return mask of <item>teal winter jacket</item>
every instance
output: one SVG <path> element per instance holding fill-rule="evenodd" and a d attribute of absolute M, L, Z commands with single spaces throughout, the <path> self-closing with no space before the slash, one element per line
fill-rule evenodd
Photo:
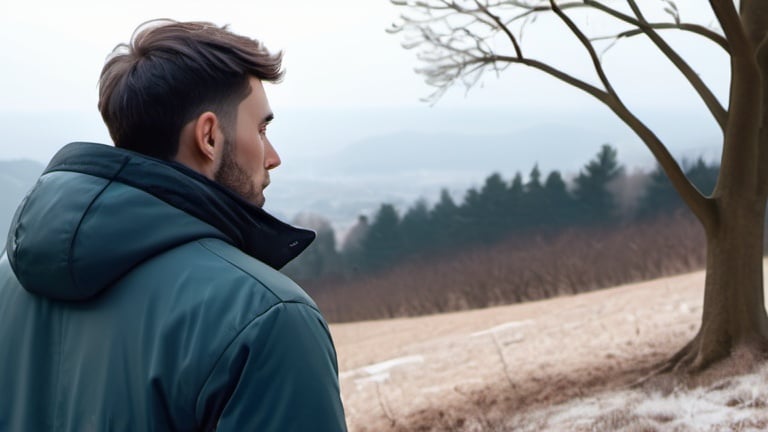
<path fill-rule="evenodd" d="M 339 391 L 336 355 L 328 327 L 313 301 L 291 280 L 276 270 L 300 253 L 314 239 L 314 233 L 284 224 L 220 185 L 179 164 L 163 162 L 109 146 L 87 143 L 71 143 L 58 153 L 17 210 L 0 263 L 0 431 L 346 431 Z"/>

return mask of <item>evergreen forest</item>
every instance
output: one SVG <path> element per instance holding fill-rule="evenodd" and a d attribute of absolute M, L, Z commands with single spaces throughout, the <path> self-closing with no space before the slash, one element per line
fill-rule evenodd
<path fill-rule="evenodd" d="M 447 257 L 467 251 L 534 235 L 553 235 L 564 230 L 606 228 L 642 223 L 667 215 L 689 212 L 660 167 L 648 172 L 629 173 L 620 162 L 615 148 L 607 144 L 572 178 L 566 180 L 559 171 L 543 173 L 534 165 L 526 177 L 520 171 L 508 180 L 498 173 L 489 174 L 480 187 L 467 189 L 462 201 L 455 200 L 445 188 L 436 202 L 431 206 L 424 200 L 418 200 L 401 213 L 393 204 L 384 203 L 370 216 L 362 215 L 340 244 L 330 223 L 317 216 L 302 222 L 318 232 L 318 238 L 304 254 L 286 267 L 285 272 L 300 281 L 331 278 L 347 280 L 387 270 L 410 261 Z M 683 162 L 684 169 L 694 185 L 705 194 L 712 193 L 720 167 L 700 159 Z"/>

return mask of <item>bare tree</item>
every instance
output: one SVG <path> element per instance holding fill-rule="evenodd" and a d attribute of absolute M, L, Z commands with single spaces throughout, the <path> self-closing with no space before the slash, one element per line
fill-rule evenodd
<path fill-rule="evenodd" d="M 635 0 L 390 0 L 405 9 L 400 22 L 392 26 L 391 33 L 405 33 L 404 47 L 419 49 L 419 59 L 426 65 L 419 70 L 436 90 L 429 98 L 435 102 L 450 87 L 459 82 L 472 87 L 485 72 L 500 72 L 511 65 L 520 64 L 538 70 L 585 92 L 604 104 L 644 142 L 668 176 L 679 194 L 704 227 L 708 243 L 706 279 L 702 323 L 696 336 L 659 368 L 659 372 L 697 373 L 738 353 L 747 353 L 746 357 L 760 362 L 768 353 L 768 319 L 764 304 L 762 255 L 766 200 L 768 196 L 768 0 L 709 0 L 716 22 L 711 27 L 682 21 L 677 6 L 670 0 L 658 0 L 668 19 L 658 21 L 649 19 Z M 722 131 L 723 145 L 720 174 L 712 196 L 704 196 L 688 179 L 661 139 L 625 104 L 605 72 L 600 44 L 614 44 L 622 38 L 645 37 L 671 62 L 699 96 Z M 596 74 L 595 84 L 539 58 L 528 57 L 522 39 L 522 28 L 543 14 L 556 17 L 580 44 Z M 705 38 L 730 57 L 731 82 L 728 104 L 726 108 L 689 64 L 661 35 L 667 31 L 685 32 Z M 605 36 L 587 34 L 584 25 L 576 24 L 583 15 L 601 17 L 621 25 L 620 30 Z"/>

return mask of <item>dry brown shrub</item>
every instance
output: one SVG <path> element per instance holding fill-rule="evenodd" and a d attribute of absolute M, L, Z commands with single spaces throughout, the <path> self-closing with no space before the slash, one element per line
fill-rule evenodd
<path fill-rule="evenodd" d="M 646 223 L 603 229 L 596 228 L 565 231 L 557 234 L 513 236 L 497 244 L 465 251 L 455 255 L 414 261 L 385 272 L 355 280 L 327 280 L 302 281 L 303 285 L 315 299 L 330 322 L 342 322 L 422 315 L 494 306 L 542 299 L 560 295 L 567 295 L 700 269 L 704 266 L 706 246 L 703 231 L 697 221 L 690 216 L 678 215 Z"/>

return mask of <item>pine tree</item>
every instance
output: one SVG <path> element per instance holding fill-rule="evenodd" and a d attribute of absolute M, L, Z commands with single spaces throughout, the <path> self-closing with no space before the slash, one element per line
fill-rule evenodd
<path fill-rule="evenodd" d="M 486 242 L 496 239 L 505 232 L 508 225 L 508 216 L 506 212 L 507 185 L 499 173 L 492 173 L 486 180 L 479 194 L 477 214 L 478 216 L 476 231 L 479 236 L 479 241 Z"/>
<path fill-rule="evenodd" d="M 433 236 L 432 243 L 435 249 L 443 249 L 452 247 L 460 244 L 460 219 L 459 208 L 455 203 L 448 190 L 442 188 L 439 200 L 432 209 L 429 216 L 433 226 Z"/>
<path fill-rule="evenodd" d="M 642 219 L 656 216 L 660 214 L 667 214 L 685 209 L 685 205 L 661 167 L 657 165 L 655 169 L 650 175 L 650 179 L 638 206 L 637 217 Z M 719 165 L 708 166 L 700 156 L 695 163 L 689 166 L 684 161 L 684 165 L 686 175 L 702 194 L 708 195 L 712 193 L 719 173 Z"/>
<path fill-rule="evenodd" d="M 382 204 L 374 217 L 367 234 L 363 241 L 363 246 L 362 263 L 364 268 L 371 269 L 376 269 L 384 267 L 392 263 L 398 259 L 402 253 L 402 247 L 403 243 L 400 228 L 400 218 L 396 209 L 392 204 Z"/>
<path fill-rule="evenodd" d="M 523 223 L 525 216 L 524 205 L 525 189 L 522 176 L 520 172 L 516 172 L 507 191 L 507 197 L 505 201 L 508 217 L 508 226 L 511 231 L 519 230 L 524 228 Z"/>
<path fill-rule="evenodd" d="M 529 174 L 529 180 L 524 187 L 524 195 L 520 209 L 522 212 L 522 219 L 520 223 L 521 227 L 528 229 L 538 227 L 545 223 L 542 217 L 545 211 L 544 193 L 544 188 L 541 182 L 541 173 L 536 163 Z"/>
<path fill-rule="evenodd" d="M 403 217 L 400 226 L 400 230 L 403 241 L 403 255 L 422 255 L 433 247 L 434 232 L 426 200 L 420 199 L 410 208 Z"/>
<path fill-rule="evenodd" d="M 616 149 L 605 143 L 593 160 L 588 163 L 576 178 L 574 194 L 579 213 L 578 218 L 583 222 L 590 224 L 610 223 L 616 220 L 618 213 L 618 207 L 614 198 L 609 189 L 609 184 L 623 172 L 623 168 L 618 163 Z"/>
<path fill-rule="evenodd" d="M 568 191 L 565 183 L 559 171 L 552 171 L 548 176 L 545 182 L 543 194 L 544 210 L 543 219 L 550 228 L 560 228 L 569 225 L 574 214 L 573 205 L 573 200 Z"/>

